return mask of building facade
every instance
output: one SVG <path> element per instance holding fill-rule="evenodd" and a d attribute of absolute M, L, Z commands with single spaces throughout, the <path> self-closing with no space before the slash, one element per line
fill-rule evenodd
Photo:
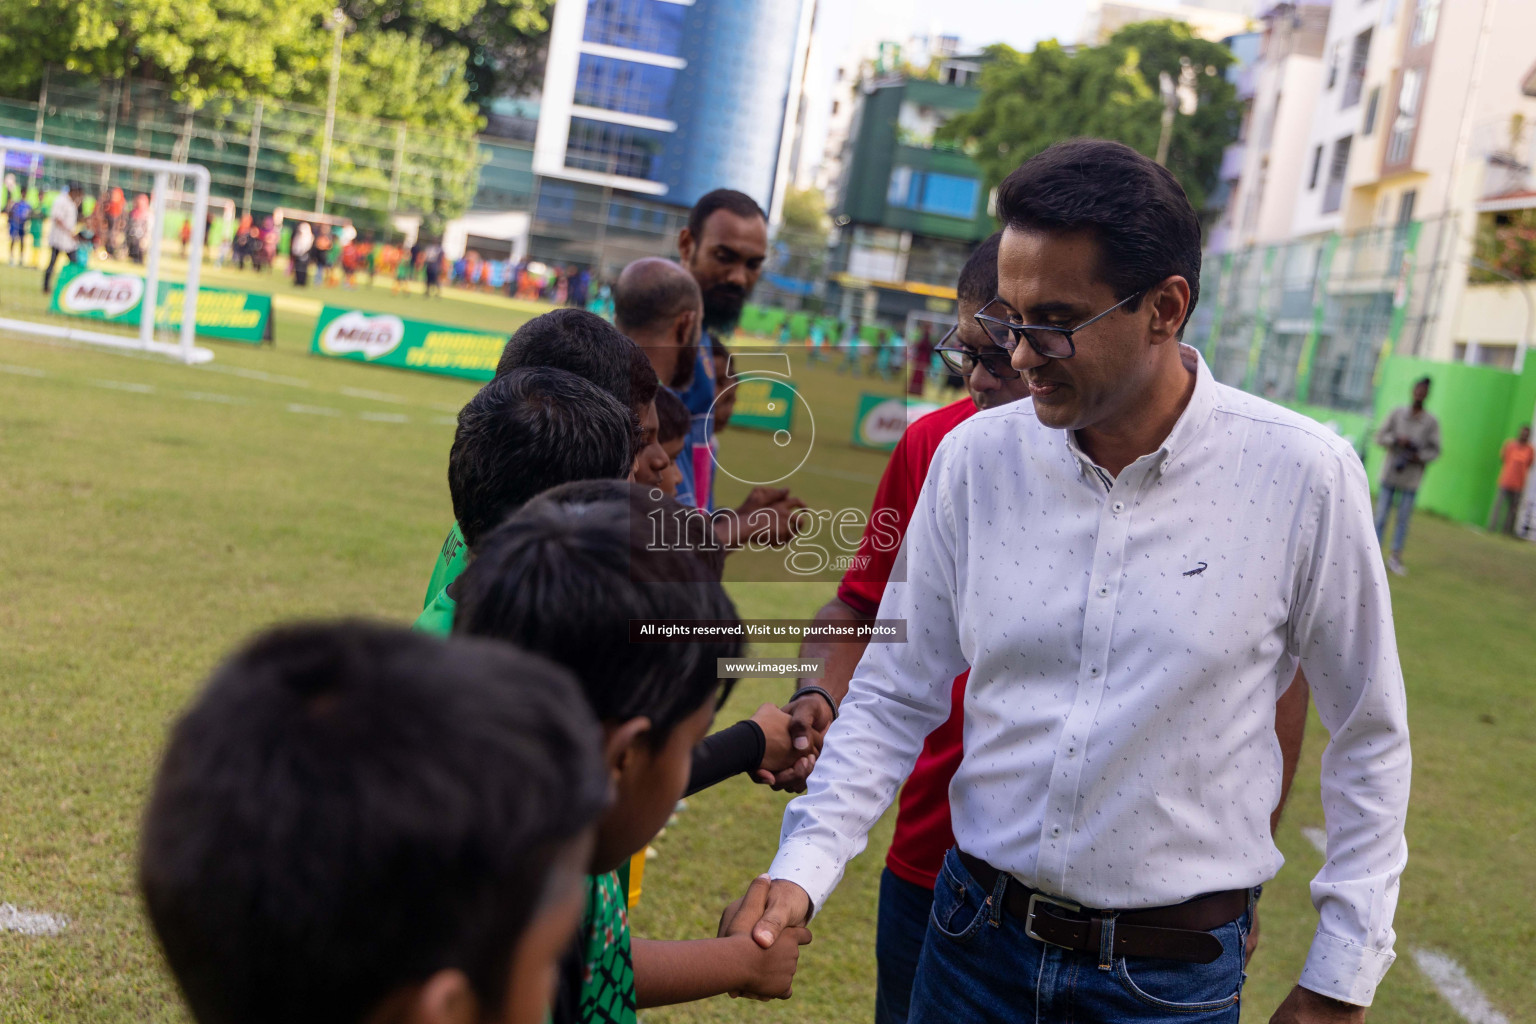
<path fill-rule="evenodd" d="M 777 207 L 787 166 L 786 136 L 792 129 L 810 24 L 811 0 L 561 0 L 554 10 L 534 154 L 534 170 L 543 177 L 661 199 L 672 207 L 687 207 L 712 188 L 729 187 L 748 193 L 766 209 Z"/>
<path fill-rule="evenodd" d="M 937 80 L 917 79 L 896 72 L 874 77 L 861 88 L 842 163 L 842 176 L 833 213 L 840 228 L 829 289 L 830 305 L 847 318 L 898 324 L 918 310 L 940 316 L 952 312 L 955 280 L 974 246 L 996 230 L 981 169 L 956 147 L 936 142 L 935 133 L 949 118 L 974 108 L 981 95 L 974 82 L 980 66 L 972 59 L 953 57 L 940 60 Z"/>

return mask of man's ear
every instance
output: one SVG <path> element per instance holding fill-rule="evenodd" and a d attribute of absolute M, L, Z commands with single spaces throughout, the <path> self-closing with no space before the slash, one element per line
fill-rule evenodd
<path fill-rule="evenodd" d="M 398 993 L 368 1019 L 371 1024 L 477 1024 L 480 1014 L 479 1003 L 464 973 L 457 969 L 444 969 L 433 974 L 420 984 Z"/>
<path fill-rule="evenodd" d="M 625 771 L 633 765 L 637 753 L 636 746 L 650 734 L 652 727 L 651 719 L 641 716 L 610 725 L 604 725 L 604 758 L 615 784 Z"/>
<path fill-rule="evenodd" d="M 680 349 L 690 346 L 697 340 L 699 324 L 701 317 L 699 310 L 690 308 L 680 314 L 674 324 L 674 344 Z"/>
<path fill-rule="evenodd" d="M 693 236 L 689 227 L 685 226 L 679 232 L 677 245 L 681 261 L 685 266 L 691 263 L 698 242 Z"/>
<path fill-rule="evenodd" d="M 1151 343 L 1156 344 L 1177 340 L 1189 311 L 1190 287 L 1185 278 L 1174 274 L 1153 287 L 1147 292 L 1151 313 Z"/>

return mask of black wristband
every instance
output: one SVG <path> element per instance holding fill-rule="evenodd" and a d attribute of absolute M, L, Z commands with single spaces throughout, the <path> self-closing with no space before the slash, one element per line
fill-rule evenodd
<path fill-rule="evenodd" d="M 796 690 L 790 700 L 790 704 L 804 695 L 813 694 L 820 696 L 827 702 L 832 712 L 833 720 L 837 719 L 839 712 L 837 703 L 829 691 L 819 685 L 805 685 Z"/>

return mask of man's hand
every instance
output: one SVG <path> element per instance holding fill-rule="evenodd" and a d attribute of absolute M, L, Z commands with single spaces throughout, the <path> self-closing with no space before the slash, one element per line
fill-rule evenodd
<path fill-rule="evenodd" d="M 1251 927 L 1245 938 L 1244 957 L 1244 969 L 1246 970 L 1257 947 L 1260 927 L 1258 909 L 1256 904 L 1251 913 Z"/>
<path fill-rule="evenodd" d="M 803 927 L 790 927 L 782 930 L 777 941 L 764 947 L 752 936 L 752 952 L 747 958 L 751 965 L 749 969 L 751 980 L 740 989 L 730 992 L 732 998 L 744 996 L 761 1000 L 791 998 L 792 982 L 798 961 L 799 947 L 811 943 L 811 933 Z M 722 916 L 718 932 L 718 938 L 747 938 L 767 910 L 773 885 L 790 883 L 771 883 L 766 873 L 753 880 L 744 896 L 728 906 Z"/>
<path fill-rule="evenodd" d="M 765 703 L 750 717 L 764 733 L 765 751 L 763 761 L 753 775 L 755 781 L 781 788 L 778 783 L 779 776 L 805 778 L 814 765 L 817 749 L 795 747 L 790 731 L 791 718 L 787 712 L 770 703 Z"/>
<path fill-rule="evenodd" d="M 1320 995 L 1296 985 L 1271 1018 L 1270 1024 L 1359 1024 L 1365 1020 L 1365 1007 L 1349 1004 Z"/>
<path fill-rule="evenodd" d="M 826 699 L 815 693 L 809 693 L 785 705 L 783 710 L 789 716 L 788 735 L 793 748 L 798 757 L 788 768 L 773 773 L 771 778 L 758 773 L 757 780 L 770 785 L 774 790 L 800 793 L 805 791 L 807 780 L 821 752 L 826 731 L 832 721 L 832 710 Z"/>
<path fill-rule="evenodd" d="M 770 880 L 765 874 L 754 880 L 743 898 L 728 907 L 722 917 L 719 934 L 723 937 L 749 931 L 757 945 L 768 950 L 787 928 L 802 928 L 808 924 L 812 908 L 809 896 L 799 885 L 787 880 Z"/>

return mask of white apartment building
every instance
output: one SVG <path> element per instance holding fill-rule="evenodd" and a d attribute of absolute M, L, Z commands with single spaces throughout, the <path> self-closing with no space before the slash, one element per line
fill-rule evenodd
<path fill-rule="evenodd" d="M 1262 33 L 1258 58 L 1244 73 L 1238 87 L 1248 100 L 1239 140 L 1224 159 L 1240 163 L 1237 180 L 1219 225 L 1224 249 L 1279 242 L 1290 237 L 1296 201 L 1304 173 L 1308 171 L 1306 143 L 1324 80 L 1323 59 L 1331 6 L 1328 0 L 1313 0 L 1307 3 L 1273 3 L 1259 13 Z"/>

